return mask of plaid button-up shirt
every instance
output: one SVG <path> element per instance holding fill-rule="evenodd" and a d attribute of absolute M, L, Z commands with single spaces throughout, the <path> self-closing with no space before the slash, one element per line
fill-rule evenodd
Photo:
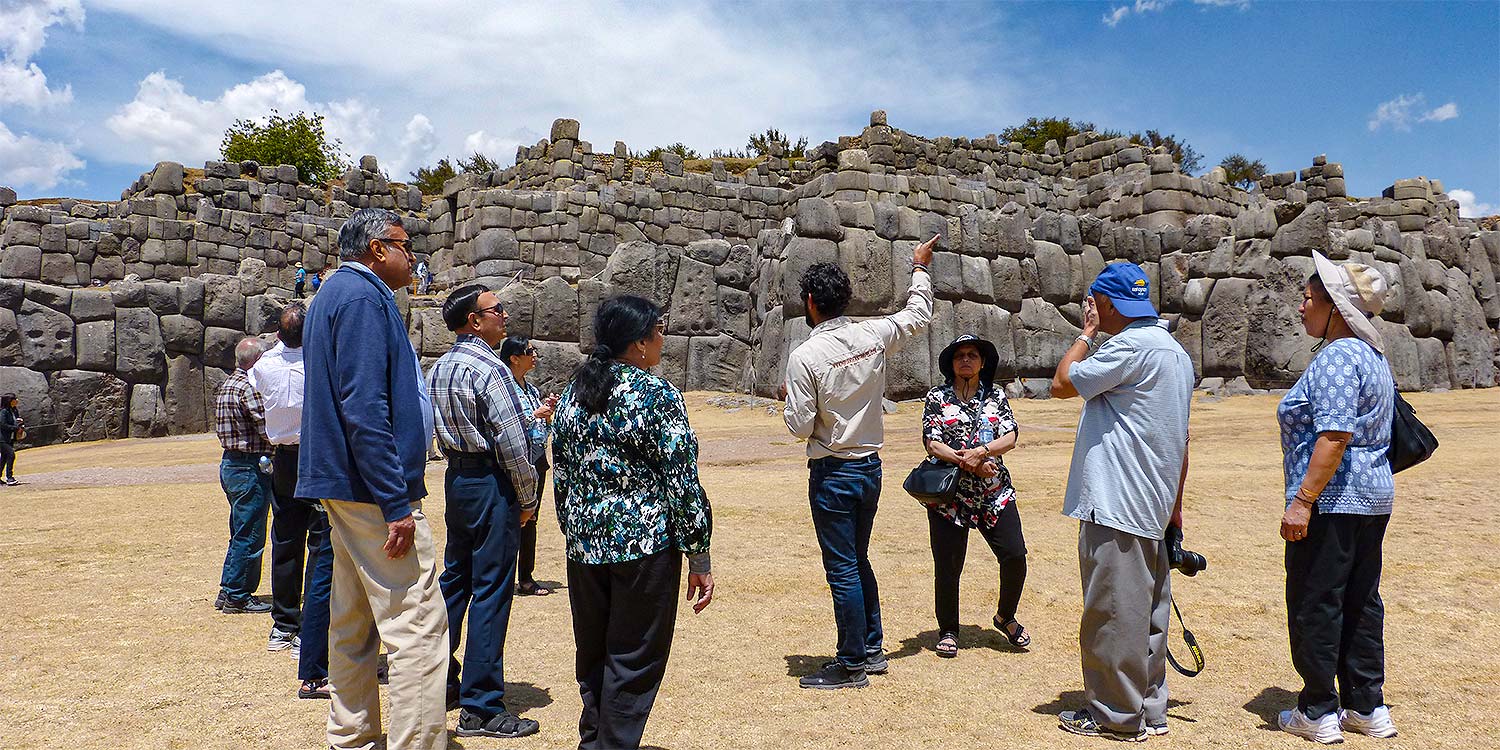
<path fill-rule="evenodd" d="M 245 372 L 237 368 L 221 385 L 216 392 L 214 406 L 215 430 L 223 448 L 240 452 L 270 454 L 273 449 L 265 434 L 265 402 L 252 385 Z"/>
<path fill-rule="evenodd" d="M 468 453 L 492 453 L 506 470 L 523 509 L 534 509 L 538 503 L 536 493 L 537 475 L 530 459 L 530 445 L 527 433 L 528 415 L 517 393 L 517 385 L 509 369 L 492 348 L 475 335 L 458 335 L 455 345 L 434 364 L 429 374 L 429 391 L 436 417 L 436 434 L 441 445 L 447 450 Z"/>

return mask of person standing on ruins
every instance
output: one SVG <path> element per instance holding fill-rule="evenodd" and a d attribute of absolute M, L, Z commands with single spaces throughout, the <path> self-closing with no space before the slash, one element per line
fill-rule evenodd
<path fill-rule="evenodd" d="M 929 269 L 937 236 L 915 248 L 908 301 L 904 309 L 890 316 L 855 323 L 843 315 L 853 292 L 847 274 L 835 263 L 817 263 L 803 274 L 799 286 L 812 330 L 810 337 L 789 355 L 782 392 L 785 401 L 784 420 L 791 433 L 808 441 L 809 493 L 813 520 L 833 601 L 838 638 L 836 659 L 798 681 L 802 688 L 831 689 L 868 686 L 867 673 L 882 674 L 887 670 L 876 578 L 868 560 L 868 547 L 881 489 L 881 463 L 878 452 L 883 445 L 883 403 L 887 354 L 926 327 L 932 317 L 933 295 Z"/>
<path fill-rule="evenodd" d="M 265 402 L 267 435 L 274 448 L 271 503 L 272 607 L 273 624 L 268 640 L 267 651 L 291 650 L 299 662 L 299 698 L 329 698 L 327 682 L 327 642 L 328 600 L 332 568 L 326 516 L 317 501 L 295 496 L 304 389 L 303 328 L 306 311 L 302 303 L 293 301 L 280 312 L 276 345 L 264 354 L 247 375 Z M 305 609 L 303 582 L 307 582 Z M 304 575 L 304 550 L 308 575 Z"/>
<path fill-rule="evenodd" d="M 1167 733 L 1166 649 L 1170 610 L 1170 589 L 1167 529 L 1182 526 L 1182 484 L 1187 472 L 1188 421 L 1195 378 L 1188 354 L 1158 321 L 1145 271 L 1131 262 L 1109 264 L 1091 285 L 1084 302 L 1084 327 L 1056 369 L 1050 393 L 1057 398 L 1084 397 L 1062 514 L 1079 521 L 1079 556 L 1084 608 L 1079 632 L 1086 706 L 1059 714 L 1060 728 L 1071 733 L 1130 741 Z M 1094 337 L 1101 331 L 1112 336 L 1095 350 Z"/>
<path fill-rule="evenodd" d="M 246 373 L 262 355 L 262 342 L 256 337 L 245 337 L 234 349 L 236 368 L 216 391 L 214 403 L 215 431 L 223 449 L 220 470 L 221 486 L 230 505 L 230 538 L 221 576 L 221 589 L 214 606 L 226 614 L 263 613 L 271 610 L 271 606 L 253 595 L 260 581 L 270 494 L 270 478 L 260 465 L 271 453 L 272 447 L 266 436 L 264 400 L 251 384 Z"/>
<path fill-rule="evenodd" d="M 447 745 L 445 698 L 448 622 L 439 584 L 436 545 L 422 509 L 426 448 L 433 431 L 433 410 L 393 292 L 411 283 L 411 244 L 398 213 L 368 207 L 353 213 L 337 235 L 341 264 L 322 287 L 318 301 L 309 308 L 304 329 L 305 393 L 296 496 L 319 499 L 327 512 L 335 558 L 329 634 L 329 676 L 333 689 L 326 740 L 336 750 L 374 747 L 381 739 L 377 660 L 382 641 L 390 655 L 388 748 L 406 750 L 443 750 Z"/>
<path fill-rule="evenodd" d="M 442 317 L 457 341 L 431 368 L 428 385 L 436 409 L 438 442 L 448 459 L 445 486 L 447 540 L 444 571 L 439 579 L 447 606 L 450 631 L 450 654 L 457 652 L 466 614 L 469 628 L 462 664 L 450 657 L 447 689 L 462 707 L 456 730 L 458 736 L 521 737 L 539 732 L 538 722 L 513 715 L 505 706 L 503 654 L 514 594 L 521 525 L 534 518 L 538 507 L 537 478 L 528 437 L 529 413 L 518 396 L 518 386 L 495 348 L 506 338 L 506 313 L 494 292 L 473 283 L 451 292 L 442 306 Z"/>

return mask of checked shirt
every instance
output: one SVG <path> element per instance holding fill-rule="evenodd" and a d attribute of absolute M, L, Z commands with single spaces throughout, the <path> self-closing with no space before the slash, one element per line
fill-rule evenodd
<path fill-rule="evenodd" d="M 214 405 L 215 430 L 223 449 L 247 453 L 268 454 L 272 452 L 272 447 L 265 435 L 265 404 L 263 398 L 253 387 L 244 370 L 235 369 L 216 391 Z"/>
<path fill-rule="evenodd" d="M 429 375 L 429 391 L 436 417 L 436 432 L 441 445 L 447 450 L 464 453 L 493 453 L 506 470 L 523 510 L 537 507 L 537 474 L 530 460 L 530 445 L 527 433 L 527 415 L 517 393 L 517 386 L 509 369 L 492 348 L 475 335 L 459 335 L 454 346 L 433 365 Z"/>

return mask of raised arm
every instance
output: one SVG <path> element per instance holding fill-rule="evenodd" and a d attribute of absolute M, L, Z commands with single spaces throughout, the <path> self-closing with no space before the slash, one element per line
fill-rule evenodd
<path fill-rule="evenodd" d="M 882 320 L 888 325 L 880 326 L 880 336 L 888 350 L 897 350 L 909 338 L 926 327 L 932 318 L 933 304 L 933 289 L 929 270 L 932 258 L 933 249 L 939 237 L 935 236 L 914 249 L 913 260 L 913 272 L 906 307 Z"/>

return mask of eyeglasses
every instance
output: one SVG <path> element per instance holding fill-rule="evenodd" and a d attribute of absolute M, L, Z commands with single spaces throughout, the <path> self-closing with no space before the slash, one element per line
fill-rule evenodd
<path fill-rule="evenodd" d="M 524 350 L 523 354 L 530 356 L 538 356 L 538 351 L 533 346 L 532 348 L 528 348 Z"/>
<path fill-rule="evenodd" d="M 475 309 L 472 314 L 481 317 L 492 312 L 501 317 L 508 317 L 508 315 L 503 309 L 502 303 L 498 303 L 490 307 Z"/>
<path fill-rule="evenodd" d="M 379 238 L 377 241 L 383 244 L 392 245 L 396 246 L 405 254 L 409 257 L 414 257 L 414 253 L 412 249 L 412 241 L 410 238 L 402 240 L 398 240 L 391 238 Z"/>

